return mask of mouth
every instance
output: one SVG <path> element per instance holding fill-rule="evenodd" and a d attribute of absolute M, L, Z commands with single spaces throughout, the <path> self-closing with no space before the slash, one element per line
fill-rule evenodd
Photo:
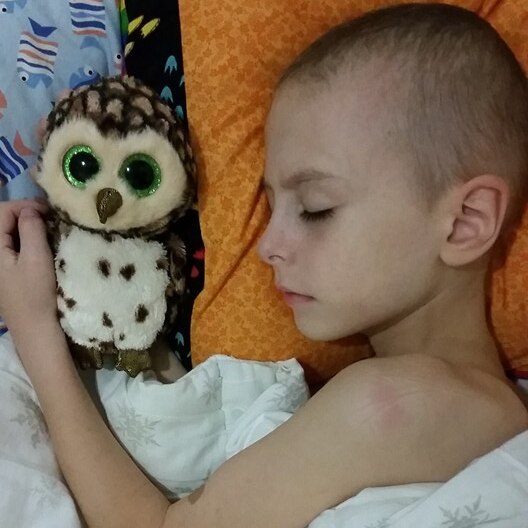
<path fill-rule="evenodd" d="M 282 293 L 284 301 L 291 306 L 309 303 L 315 300 L 315 298 L 311 296 L 295 292 L 279 285 L 277 286 L 278 290 Z"/>

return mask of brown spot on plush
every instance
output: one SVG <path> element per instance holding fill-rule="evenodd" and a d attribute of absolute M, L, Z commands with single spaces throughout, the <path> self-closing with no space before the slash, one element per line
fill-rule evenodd
<path fill-rule="evenodd" d="M 167 270 L 168 268 L 168 264 L 166 259 L 158 259 L 156 263 L 156 269 L 159 270 Z"/>
<path fill-rule="evenodd" d="M 112 328 L 113 327 L 113 323 L 110 318 L 108 314 L 105 312 L 104 311 L 102 321 L 104 326 Z"/>
<path fill-rule="evenodd" d="M 57 295 L 62 298 L 64 298 L 64 292 L 62 288 L 62 287 L 59 286 L 57 289 Z"/>
<path fill-rule="evenodd" d="M 59 227 L 59 233 L 61 234 L 62 240 L 66 240 L 70 235 L 72 230 L 72 226 L 63 222 L 62 221 Z M 68 214 L 64 212 L 61 212 L 61 213 L 67 221 L 71 222 L 71 220 Z"/>
<path fill-rule="evenodd" d="M 100 259 L 98 262 L 98 268 L 99 270 L 105 278 L 108 278 L 110 274 L 111 270 L 111 266 L 109 261 L 105 259 Z"/>
<path fill-rule="evenodd" d="M 103 233 L 102 231 L 101 236 L 105 241 L 110 243 L 114 241 L 114 238 L 112 234 L 104 232 Z"/>
<path fill-rule="evenodd" d="M 77 303 L 76 302 L 74 299 L 67 299 L 66 301 L 66 305 L 70 310 L 74 308 Z"/>
<path fill-rule="evenodd" d="M 125 336 L 122 332 L 119 336 L 120 341 L 123 341 L 125 338 Z"/>
<path fill-rule="evenodd" d="M 97 341 L 97 339 L 92 337 L 93 338 L 89 338 L 89 342 L 92 343 L 96 343 Z"/>
<path fill-rule="evenodd" d="M 120 274 L 122 275 L 125 280 L 129 281 L 135 273 L 136 271 L 134 264 L 128 264 L 120 269 Z"/>
<path fill-rule="evenodd" d="M 62 319 L 64 317 L 64 313 L 59 309 L 57 309 L 57 315 L 59 319 Z"/>
<path fill-rule="evenodd" d="M 141 323 L 143 323 L 146 319 L 148 317 L 149 313 L 147 309 L 144 305 L 139 305 L 136 310 L 136 322 Z"/>
<path fill-rule="evenodd" d="M 65 271 L 65 264 L 66 264 L 64 259 L 60 259 L 58 267 L 59 270 L 63 272 Z"/>

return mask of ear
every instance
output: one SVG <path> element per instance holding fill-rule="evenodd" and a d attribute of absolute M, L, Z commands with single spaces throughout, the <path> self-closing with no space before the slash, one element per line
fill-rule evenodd
<path fill-rule="evenodd" d="M 494 175 L 480 175 L 456 187 L 450 196 L 450 215 L 447 228 L 448 234 L 441 249 L 440 256 L 446 265 L 457 267 L 465 265 L 475 261 L 487 253 L 494 244 L 500 233 L 504 220 L 509 199 L 509 189 L 504 179 Z"/>

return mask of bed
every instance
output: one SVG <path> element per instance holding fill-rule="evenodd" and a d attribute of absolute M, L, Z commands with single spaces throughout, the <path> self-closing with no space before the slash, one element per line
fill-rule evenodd
<path fill-rule="evenodd" d="M 281 0 L 267 2 L 226 0 L 211 13 L 205 2 L 154 2 L 99 0 L 72 1 L 61 0 L 45 6 L 30 0 L 1 0 L 0 5 L 0 60 L 4 73 L 0 80 L 0 200 L 16 199 L 39 194 L 28 173 L 39 146 L 34 130 L 62 90 L 127 71 L 154 86 L 184 120 L 188 117 L 197 144 L 202 182 L 200 220 L 196 208 L 180 224 L 191 258 L 188 272 L 193 295 L 170 336 L 171 347 L 185 366 L 190 369 L 192 343 L 194 370 L 173 385 L 162 385 L 146 373 L 133 380 L 108 369 L 85 375 L 85 381 L 115 434 L 137 462 L 172 500 L 199 487 L 217 466 L 288 419 L 314 389 L 347 364 L 369 354 L 365 341 L 317 345 L 308 343 L 292 330 L 291 319 L 273 296 L 269 274 L 249 251 L 266 217 L 263 195 L 258 194 L 259 163 L 262 152 L 261 129 L 272 81 L 284 65 L 321 30 L 366 8 L 365 2 L 307 2 L 291 5 Z M 425 483 L 368 489 L 312 521 L 311 528 L 477 527 L 520 528 L 528 527 L 528 432 L 523 433 L 476 461 L 447 483 Z M 22 527 L 82 527 L 82 520 L 57 466 L 38 401 L 12 346 L 9 333 L 0 325 L 0 489 L 0 525 Z M 490 311 L 510 375 L 528 395 L 528 380 L 522 379 L 528 370 L 528 316 L 524 310 L 522 285 L 528 244 L 528 224 L 524 222 L 507 267 L 497 267 L 490 291 Z M 484 2 L 458 2 L 487 16 L 507 33 L 523 61 L 528 61 L 528 49 L 520 48 L 523 26 L 510 27 L 513 14 L 520 20 L 528 20 L 528 8 L 519 15 L 516 1 Z M 235 184 L 241 188 L 236 216 L 228 206 L 220 216 L 227 188 Z M 310 21 L 288 34 L 307 8 L 312 11 Z M 208 285 L 204 290 L 204 240 L 207 249 Z M 188 50 L 185 76 L 179 29 L 181 19 L 183 50 Z M 226 47 L 225 34 L 240 36 Z M 271 34 L 284 33 L 271 47 Z M 243 179 L 248 172 L 258 176 L 249 182 Z M 369 8 L 383 3 L 371 0 Z"/>

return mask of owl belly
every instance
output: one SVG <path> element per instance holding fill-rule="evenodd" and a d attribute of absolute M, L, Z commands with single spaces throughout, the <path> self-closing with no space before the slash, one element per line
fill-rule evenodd
<path fill-rule="evenodd" d="M 164 264 L 166 260 L 166 250 L 161 243 L 135 238 L 124 238 L 113 234 L 110 240 L 74 227 L 70 233 L 61 240 L 55 259 L 58 288 L 58 307 L 61 324 L 66 334 L 75 342 L 81 345 L 96 348 L 101 344 L 111 343 L 119 350 L 142 350 L 150 347 L 163 325 L 166 311 L 166 290 L 169 280 Z"/>

